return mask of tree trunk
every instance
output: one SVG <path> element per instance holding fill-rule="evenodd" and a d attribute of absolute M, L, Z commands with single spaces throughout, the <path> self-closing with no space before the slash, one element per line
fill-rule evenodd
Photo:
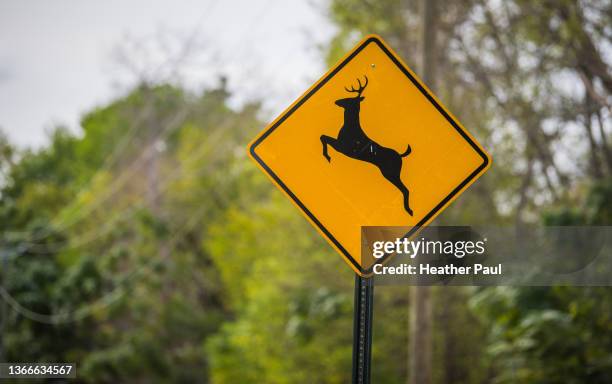
<path fill-rule="evenodd" d="M 590 150 L 590 174 L 596 179 L 601 179 L 603 176 L 601 163 L 599 158 L 599 154 L 598 145 L 594 136 L 592 128 L 592 116 L 593 110 L 590 95 L 585 91 L 584 108 L 585 106 L 584 119 L 584 124 L 583 126 L 587 136 L 589 142 Z"/>
<path fill-rule="evenodd" d="M 432 380 L 432 314 L 431 291 L 430 287 L 424 286 L 414 286 L 411 290 L 410 310 L 409 347 L 409 384 L 430 384 Z M 433 92 L 436 88 L 436 38 L 436 25 L 437 17 L 436 0 L 421 0 L 422 24 L 422 62 L 420 70 L 424 82 Z"/>
<path fill-rule="evenodd" d="M 415 286 L 411 288 L 410 317 L 409 361 L 409 384 L 429 384 L 432 380 L 432 366 L 431 362 L 432 350 L 432 325 L 431 288 L 427 286 Z"/>

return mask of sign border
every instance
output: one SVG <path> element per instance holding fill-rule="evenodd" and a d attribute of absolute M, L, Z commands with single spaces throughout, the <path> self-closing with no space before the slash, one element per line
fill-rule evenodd
<path fill-rule="evenodd" d="M 417 88 L 471 146 L 479 155 L 483 161 L 471 174 L 456 187 L 416 224 L 412 228 L 404 237 L 410 238 L 431 221 L 466 188 L 478 178 L 491 164 L 490 156 L 479 146 L 467 131 L 451 115 L 437 100 L 433 94 L 421 81 L 399 58 L 383 41 L 378 35 L 368 35 L 353 49 L 277 118 L 264 129 L 248 146 L 250 156 L 287 195 L 298 207 L 306 217 L 323 235 L 331 244 L 345 259 L 356 273 L 362 276 L 372 276 L 374 265 L 379 264 L 384 264 L 392 254 L 386 254 L 366 269 L 361 266 L 332 234 L 312 213 L 256 153 L 257 146 L 265 139 L 305 102 L 312 96 L 349 62 L 369 44 L 375 43 L 410 80 Z"/>

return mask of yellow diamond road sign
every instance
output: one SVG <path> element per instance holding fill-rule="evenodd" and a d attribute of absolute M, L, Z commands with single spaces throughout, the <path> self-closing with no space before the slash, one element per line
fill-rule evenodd
<path fill-rule="evenodd" d="M 412 234 L 429 223 L 486 170 L 491 163 L 490 158 L 481 146 L 441 104 L 420 80 L 378 36 L 368 36 L 257 136 L 249 145 L 250 156 L 299 209 L 357 273 L 370 276 L 374 264 L 385 262 L 385 258 L 370 261 L 361 259 L 361 226 L 413 226 Z"/>

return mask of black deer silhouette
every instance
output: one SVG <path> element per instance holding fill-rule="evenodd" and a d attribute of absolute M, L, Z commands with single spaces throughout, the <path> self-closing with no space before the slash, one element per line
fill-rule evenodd
<path fill-rule="evenodd" d="M 334 103 L 344 109 L 344 123 L 339 132 L 337 138 L 324 135 L 320 137 L 323 147 L 323 156 L 330 162 L 327 144 L 337 151 L 349 157 L 370 163 L 378 167 L 385 179 L 386 179 L 399 189 L 403 196 L 404 207 L 407 213 L 412 216 L 413 212 L 409 205 L 409 190 L 403 183 L 400 177 L 402 165 L 402 158 L 410 154 L 411 150 L 410 144 L 404 153 L 400 154 L 394 150 L 383 146 L 370 139 L 362 129 L 359 118 L 360 104 L 365 98 L 361 96 L 368 83 L 368 79 L 366 75 L 364 85 L 358 78 L 358 90 L 351 86 L 351 90 L 345 87 L 346 92 L 358 94 L 354 97 L 339 99 Z"/>

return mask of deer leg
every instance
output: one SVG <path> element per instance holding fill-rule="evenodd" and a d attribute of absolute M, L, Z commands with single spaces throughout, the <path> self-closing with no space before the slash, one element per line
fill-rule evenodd
<path fill-rule="evenodd" d="M 413 212 L 409 204 L 409 189 L 403 185 L 404 184 L 400 181 L 397 186 L 400 190 L 403 195 L 403 199 L 404 207 L 407 213 L 411 216 L 413 216 Z"/>
<path fill-rule="evenodd" d="M 403 197 L 403 202 L 404 208 L 409 215 L 413 217 L 413 212 L 409 205 L 409 192 L 408 188 L 404 185 L 400 177 L 401 167 L 401 159 L 398 155 L 399 161 L 390 161 L 384 164 L 378 164 L 379 168 L 384 177 L 390 182 L 402 193 Z"/>
<path fill-rule="evenodd" d="M 335 148 L 336 143 L 336 139 L 332 137 L 324 135 L 321 135 L 320 138 L 323 148 L 323 155 L 327 160 L 328 162 L 332 161 L 328 153 L 328 149 L 327 146 L 328 144 Z"/>
<path fill-rule="evenodd" d="M 395 179 L 389 180 L 391 183 L 399 189 L 403 196 L 403 200 L 404 208 L 409 215 L 413 217 L 413 212 L 410 207 L 409 204 L 409 191 L 408 189 L 403 183 L 399 177 Z"/>

